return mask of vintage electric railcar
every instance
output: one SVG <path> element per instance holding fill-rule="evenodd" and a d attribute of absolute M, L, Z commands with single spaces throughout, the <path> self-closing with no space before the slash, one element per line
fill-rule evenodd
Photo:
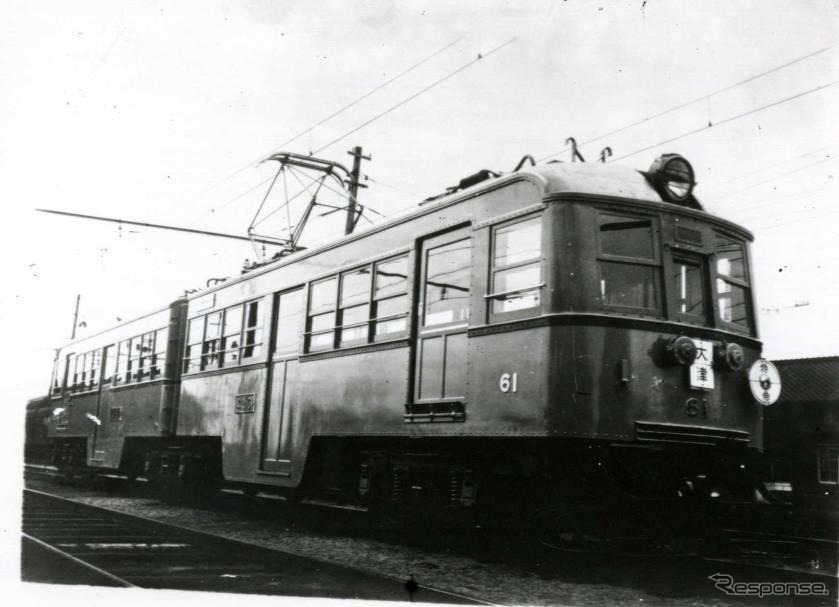
<path fill-rule="evenodd" d="M 419 206 L 415 212 L 323 246 L 284 257 L 174 303 L 166 309 L 66 346 L 58 354 L 54 376 L 52 436 L 58 464 L 141 475 L 172 475 L 203 484 L 220 479 L 247 489 L 272 490 L 344 503 L 498 508 L 501 503 L 521 515 L 565 500 L 582 503 L 604 494 L 683 499 L 695 495 L 719 497 L 747 495 L 753 485 L 748 472 L 762 444 L 762 405 L 750 394 L 748 368 L 761 357 L 753 307 L 748 230 L 704 211 L 692 194 L 693 170 L 682 157 L 662 156 L 647 173 L 611 164 L 549 163 L 498 176 L 485 171 Z"/>

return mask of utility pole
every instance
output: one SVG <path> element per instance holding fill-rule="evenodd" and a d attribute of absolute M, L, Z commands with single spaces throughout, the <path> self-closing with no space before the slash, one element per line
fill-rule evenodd
<path fill-rule="evenodd" d="M 73 326 L 72 330 L 71 339 L 75 339 L 78 319 L 80 300 L 81 295 L 77 293 L 77 296 L 74 315 Z"/>
<path fill-rule="evenodd" d="M 360 168 L 362 159 L 370 161 L 372 157 L 363 155 L 361 146 L 355 146 L 351 151 L 346 152 L 354 158 L 352 170 L 350 175 L 349 192 L 349 197 L 345 229 L 345 235 L 352 234 L 358 219 L 356 215 L 358 188 L 367 188 L 367 185 L 360 183 Z"/>

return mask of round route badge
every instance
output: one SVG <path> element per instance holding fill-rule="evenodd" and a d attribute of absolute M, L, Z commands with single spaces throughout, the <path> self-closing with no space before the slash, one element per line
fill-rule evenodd
<path fill-rule="evenodd" d="M 764 359 L 758 359 L 751 367 L 748 374 L 751 391 L 755 399 L 762 404 L 766 406 L 771 405 L 777 401 L 780 395 L 781 389 L 781 379 L 778 371 L 774 364 Z"/>

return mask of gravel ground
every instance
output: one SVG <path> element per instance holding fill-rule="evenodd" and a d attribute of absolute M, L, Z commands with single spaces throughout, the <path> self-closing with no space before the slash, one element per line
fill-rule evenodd
<path fill-rule="evenodd" d="M 249 517 L 247 506 L 237 510 L 226 508 L 212 510 L 164 503 L 157 499 L 140 496 L 115 495 L 105 487 L 77 487 L 39 479 L 27 479 L 27 486 L 87 503 L 266 547 L 402 579 L 412 574 L 419 583 L 498 604 L 509 605 L 574 605 L 591 606 L 665 605 L 677 607 L 750 604 L 731 600 L 694 572 L 685 574 L 691 570 L 676 560 L 658 560 L 585 554 L 546 552 L 536 548 L 525 558 L 515 555 L 505 559 L 504 538 L 494 538 L 495 545 L 489 551 L 446 548 L 423 546 L 410 542 L 361 536 L 357 530 L 345 534 L 333 520 L 327 525 L 293 522 L 286 515 Z M 422 601 L 421 590 L 416 599 Z"/>

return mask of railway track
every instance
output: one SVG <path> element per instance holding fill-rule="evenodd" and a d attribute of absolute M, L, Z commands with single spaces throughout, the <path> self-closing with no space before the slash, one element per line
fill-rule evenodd
<path fill-rule="evenodd" d="M 412 580 L 400 580 L 194 531 L 37 491 L 25 489 L 23 504 L 22 578 L 27 581 L 212 591 L 292 596 L 378 600 L 419 600 L 425 602 L 489 605 L 493 603 L 418 584 Z"/>
<path fill-rule="evenodd" d="M 205 533 L 231 535 L 241 541 L 262 543 L 254 529 L 269 529 L 280 540 L 271 544 L 283 551 L 290 538 L 294 543 L 307 536 L 315 540 L 315 544 L 291 544 L 291 551 L 338 563 L 354 562 L 345 549 L 322 550 L 337 535 L 339 544 L 356 541 L 367 556 L 353 564 L 369 571 L 386 570 L 369 564 L 383 558 L 405 563 L 405 567 L 389 567 L 390 580 L 401 590 L 405 571 L 415 571 L 434 587 L 451 588 L 473 597 L 485 597 L 496 604 L 542 602 L 538 599 L 548 596 L 551 604 L 580 593 L 580 585 L 597 584 L 597 590 L 587 590 L 601 602 L 619 602 L 622 587 L 636 588 L 640 596 L 689 596 L 701 601 L 722 598 L 709 577 L 720 572 L 732 574 L 737 581 L 822 581 L 831 589 L 828 603 L 816 601 L 812 604 L 830 604 L 836 594 L 836 572 L 829 569 L 829 560 L 823 559 L 816 568 L 798 555 L 807 551 L 790 549 L 790 538 L 772 537 L 763 545 L 755 535 L 736 528 L 726 529 L 733 539 L 731 549 L 710 557 L 692 553 L 669 556 L 652 551 L 630 554 L 602 546 L 589 550 L 578 547 L 558 551 L 546 546 L 533 548 L 533 536 L 482 532 L 451 534 L 410 533 L 369 529 L 355 513 L 324 512 L 320 514 L 310 508 L 289 510 L 283 504 L 258 496 L 221 493 L 210 505 L 198 508 L 159 503 L 146 484 L 129 484 L 99 480 L 92 489 L 64 485 L 59 492 L 73 499 L 110 504 L 123 511 L 154 517 L 162 516 L 192 528 L 191 516 Z M 41 477 L 35 486 L 49 493 L 55 473 L 49 470 L 27 469 L 28 478 Z M 473 574 L 492 562 L 496 578 L 491 582 L 481 574 Z M 223 531 L 218 523 L 208 522 L 218 516 L 229 521 L 242 519 Z M 545 585 L 524 581 L 537 570 Z M 823 551 L 837 547 L 828 541 L 818 543 Z M 239 593 L 233 582 L 219 590 Z M 295 530 L 287 538 L 285 530 L 290 523 Z M 441 558 L 441 551 L 462 557 Z M 474 563 L 464 569 L 463 557 Z M 533 592 L 523 589 L 533 585 Z"/>

